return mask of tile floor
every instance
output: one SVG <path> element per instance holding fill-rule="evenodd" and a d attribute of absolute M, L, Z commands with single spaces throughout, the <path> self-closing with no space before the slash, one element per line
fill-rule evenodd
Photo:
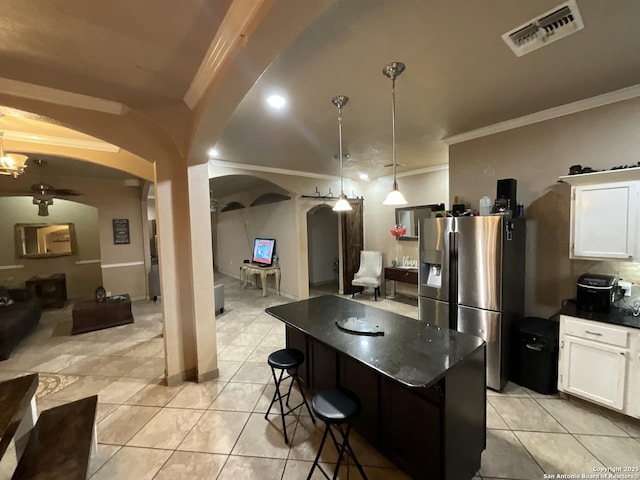
<path fill-rule="evenodd" d="M 288 416 L 287 428 L 292 440 L 290 448 L 284 444 L 278 415 L 273 414 L 267 422 L 263 418 L 274 390 L 266 360 L 269 353 L 284 346 L 284 326 L 264 312 L 266 307 L 291 301 L 285 297 L 261 296 L 261 290 L 252 287 L 242 290 L 237 279 L 217 274 L 215 281 L 225 283 L 225 312 L 217 317 L 220 378 L 202 384 L 188 383 L 170 388 L 163 385 L 164 359 L 160 305 L 149 302 L 134 302 L 134 324 L 69 337 L 72 307 L 44 312 L 38 329 L 20 345 L 9 360 L 0 363 L 0 380 L 34 372 L 41 374 L 37 400 L 39 410 L 94 394 L 99 394 L 98 427 L 99 449 L 91 464 L 91 480 L 142 479 L 305 479 L 313 461 L 323 427 L 312 424 L 308 415 Z M 503 393 L 488 392 L 487 413 L 487 446 L 477 478 L 542 479 L 547 474 L 588 474 L 598 467 L 640 466 L 640 422 L 581 402 L 542 395 L 510 383 Z M 371 480 L 408 478 L 357 436 L 353 445 Z M 374 302 L 366 293 L 357 300 L 416 318 L 416 306 L 387 299 Z M 9 478 L 16 461 L 9 451 L 0 464 L 0 478 Z M 339 478 L 359 478 L 354 466 L 344 466 Z M 336 460 L 335 451 L 328 450 L 322 459 L 327 466 Z"/>

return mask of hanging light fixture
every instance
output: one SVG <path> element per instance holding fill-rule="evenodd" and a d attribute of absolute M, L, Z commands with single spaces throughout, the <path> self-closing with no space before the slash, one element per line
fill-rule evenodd
<path fill-rule="evenodd" d="M 352 208 L 343 191 L 343 160 L 342 137 L 342 108 L 348 103 L 349 97 L 340 94 L 339 96 L 333 97 L 331 101 L 338 109 L 338 121 L 339 143 L 340 178 L 340 194 L 338 199 L 333 208 L 334 211 L 350 211 Z"/>
<path fill-rule="evenodd" d="M 392 80 L 392 155 L 393 177 L 393 184 L 392 189 L 387 196 L 383 203 L 385 205 L 404 205 L 408 203 L 398 188 L 396 174 L 397 165 L 396 158 L 395 116 L 395 80 L 405 69 L 405 64 L 398 62 L 393 62 L 386 65 L 383 69 L 383 74 Z"/>
<path fill-rule="evenodd" d="M 24 173 L 25 173 L 27 156 L 20 154 L 5 154 L 3 142 L 3 132 L 0 132 L 0 175 L 9 175 L 15 178 Z"/>

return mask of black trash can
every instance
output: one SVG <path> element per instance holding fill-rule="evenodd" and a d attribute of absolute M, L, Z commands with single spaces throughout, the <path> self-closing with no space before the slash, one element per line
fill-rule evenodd
<path fill-rule="evenodd" d="M 551 394 L 557 392 L 558 359 L 559 322 L 537 317 L 525 317 L 520 324 L 518 335 L 516 383 L 542 394 Z"/>

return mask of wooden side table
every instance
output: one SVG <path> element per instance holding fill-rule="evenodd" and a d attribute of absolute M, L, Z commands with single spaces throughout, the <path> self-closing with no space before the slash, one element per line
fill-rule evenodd
<path fill-rule="evenodd" d="M 44 308 L 63 308 L 67 299 L 66 276 L 64 273 L 57 273 L 47 276 L 34 276 L 25 282 L 27 288 L 33 295 L 39 299 Z"/>
<path fill-rule="evenodd" d="M 268 275 L 274 275 L 275 279 L 275 284 L 276 294 L 280 296 L 280 280 L 281 276 L 280 267 L 261 267 L 249 264 L 243 264 L 241 268 L 241 282 L 244 289 L 249 282 L 249 275 L 258 275 L 260 276 L 263 293 L 263 297 L 266 296 L 266 280 Z"/>
<path fill-rule="evenodd" d="M 399 282 L 416 285 L 418 284 L 418 269 L 407 269 L 392 267 L 387 267 L 384 269 L 385 289 L 384 295 L 386 299 L 386 280 L 394 280 L 394 297 L 396 294 L 395 282 Z"/>

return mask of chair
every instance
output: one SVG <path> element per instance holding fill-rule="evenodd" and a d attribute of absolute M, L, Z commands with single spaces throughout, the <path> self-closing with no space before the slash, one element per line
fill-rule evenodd
<path fill-rule="evenodd" d="M 328 479 L 328 474 L 319 464 L 323 448 L 329 434 L 339 455 L 332 479 L 336 479 L 345 454 L 350 455 L 363 480 L 368 479 L 349 442 L 349 437 L 353 420 L 357 417 L 361 409 L 360 401 L 354 393 L 342 388 L 332 388 L 317 392 L 312 399 L 312 408 L 317 417 L 325 423 L 325 430 L 318 451 L 311 469 L 306 480 L 311 479 L 316 468 Z M 337 432 L 341 438 L 336 437 Z"/>
<path fill-rule="evenodd" d="M 355 274 L 352 285 L 362 287 L 362 292 L 366 286 L 374 288 L 374 298 L 377 302 L 377 297 L 380 293 L 379 287 L 380 288 L 382 272 L 382 256 L 381 252 L 373 251 L 361 251 L 360 264 L 360 268 Z M 354 298 L 355 293 L 351 295 Z"/>
<path fill-rule="evenodd" d="M 272 399 L 264 418 L 267 419 L 273 405 L 279 401 L 285 444 L 289 443 L 286 429 L 285 416 L 294 412 L 304 405 L 309 413 L 314 424 L 315 419 L 307 402 L 297 373 L 298 369 L 304 361 L 304 355 L 302 351 L 292 348 L 287 348 L 276 351 L 269 355 L 268 359 L 268 363 L 271 369 L 273 378 L 275 385 L 275 391 Z M 294 381 L 297 382 L 298 387 L 302 396 L 302 402 L 294 407 L 289 407 L 289 402 Z M 291 380 L 287 393 L 283 395 L 280 391 L 282 382 L 290 378 Z M 286 412 L 283 405 L 283 399 L 286 399 L 285 405 L 288 409 Z M 276 370 L 280 371 L 279 375 L 276 374 Z M 285 373 L 289 374 L 285 377 Z"/>

